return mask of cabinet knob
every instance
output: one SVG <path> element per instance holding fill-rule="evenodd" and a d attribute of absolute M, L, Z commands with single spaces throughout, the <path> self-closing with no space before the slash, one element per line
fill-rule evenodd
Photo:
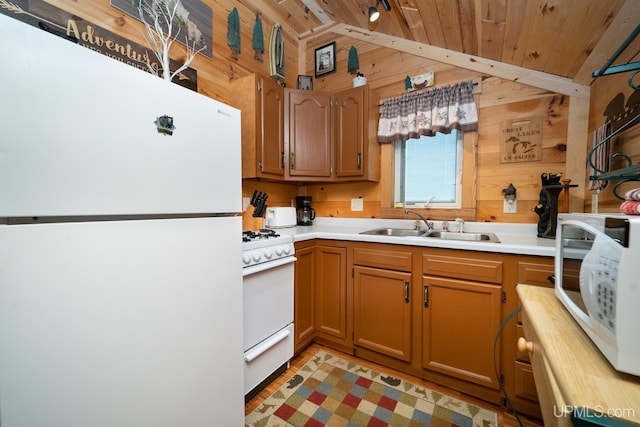
<path fill-rule="evenodd" d="M 517 347 L 520 352 L 524 352 L 526 351 L 530 353 L 534 352 L 533 351 L 533 344 L 531 341 L 527 341 L 524 337 L 519 337 L 517 343 Z"/>

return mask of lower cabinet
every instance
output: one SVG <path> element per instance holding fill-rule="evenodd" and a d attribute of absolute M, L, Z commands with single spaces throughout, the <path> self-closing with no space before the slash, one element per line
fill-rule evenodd
<path fill-rule="evenodd" d="M 399 250 L 395 247 L 387 245 L 370 245 L 354 246 L 352 275 L 353 279 L 353 289 L 354 345 L 405 362 L 411 362 L 411 342 L 413 334 L 412 321 L 412 297 L 411 293 L 412 279 L 412 266 L 413 254 L 406 250 Z"/>
<path fill-rule="evenodd" d="M 430 276 L 424 276 L 423 281 L 423 300 L 422 351 L 424 368 L 442 373 L 494 389 L 499 388 L 494 366 L 494 342 L 501 323 L 501 286 L 497 285 Z M 500 346 L 496 349 L 498 361 L 500 357 Z"/>
<path fill-rule="evenodd" d="M 343 246 L 336 246 L 329 244 L 320 244 L 315 241 L 307 241 L 296 244 L 296 266 L 295 271 L 294 298 L 295 353 L 303 349 L 314 340 L 319 341 L 347 352 L 352 348 L 351 326 L 348 317 L 350 313 L 349 307 L 350 301 L 347 289 L 347 248 Z"/>
<path fill-rule="evenodd" d="M 411 280 L 411 273 L 386 270 L 377 268 L 354 266 L 354 344 L 401 360 L 409 362 L 411 355 L 411 335 L 412 335 L 410 294 Z"/>
<path fill-rule="evenodd" d="M 416 247 L 376 243 L 316 240 L 296 243 L 295 304 L 296 353 L 315 340 L 338 350 L 353 354 L 497 404 L 505 403 L 500 389 L 499 378 L 517 410 L 533 416 L 540 416 L 536 390 L 527 353 L 517 353 L 516 342 L 522 331 L 520 316 L 514 316 L 501 328 L 502 321 L 519 306 L 515 286 L 516 282 L 547 286 L 547 277 L 553 273 L 553 258 L 435 248 Z"/>
<path fill-rule="evenodd" d="M 294 278 L 294 321 L 295 341 L 294 348 L 297 353 L 311 343 L 314 337 L 315 329 L 314 323 L 315 319 L 315 297 L 316 257 L 315 244 L 312 242 L 303 242 L 300 244 L 296 244 L 295 254 L 296 258 Z"/>
<path fill-rule="evenodd" d="M 347 345 L 350 340 L 347 319 L 348 308 L 347 293 L 347 248 L 323 245 L 316 246 L 315 265 L 316 270 L 315 297 L 315 326 L 316 336 L 340 345 Z"/>

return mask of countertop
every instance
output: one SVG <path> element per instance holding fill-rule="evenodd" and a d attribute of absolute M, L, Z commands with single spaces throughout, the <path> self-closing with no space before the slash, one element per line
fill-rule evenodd
<path fill-rule="evenodd" d="M 555 239 L 537 238 L 537 224 L 492 223 L 478 222 L 465 222 L 464 227 L 465 232 L 487 232 L 496 234 L 501 243 L 473 241 L 459 241 L 422 237 L 399 237 L 375 235 L 364 235 L 360 232 L 382 227 L 413 228 L 416 220 L 391 219 L 328 218 L 323 217 L 314 219 L 312 226 L 298 226 L 290 228 L 277 228 L 277 232 L 283 235 L 291 235 L 296 242 L 314 239 L 325 239 L 350 241 L 384 243 L 428 247 L 432 247 L 515 254 L 546 256 L 554 257 L 555 251 Z M 434 229 L 438 230 L 442 229 L 442 221 L 434 221 Z M 450 221 L 450 228 L 454 231 L 457 224 Z"/>
<path fill-rule="evenodd" d="M 548 414 L 558 417 L 557 412 L 583 408 L 588 408 L 591 412 L 591 421 L 603 425 L 608 425 L 603 417 L 610 416 L 620 421 L 640 424 L 640 377 L 617 372 L 601 353 L 556 297 L 553 289 L 519 284 L 516 288 L 526 316 L 525 334 L 530 326 L 538 341 L 533 343 L 533 352 L 541 351 L 557 385 L 557 391 L 564 401 L 563 407 L 555 409 L 557 414 Z"/>

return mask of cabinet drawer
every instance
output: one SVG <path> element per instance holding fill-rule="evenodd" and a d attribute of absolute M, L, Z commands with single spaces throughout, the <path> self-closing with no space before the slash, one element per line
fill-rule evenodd
<path fill-rule="evenodd" d="M 376 267 L 385 269 L 411 272 L 412 268 L 412 253 L 408 252 L 396 251 L 368 248 L 354 248 L 354 264 L 363 266 Z"/>
<path fill-rule="evenodd" d="M 515 386 L 516 384 L 515 393 L 516 397 L 538 402 L 537 392 L 532 368 L 530 364 L 517 361 L 515 363 Z"/>
<path fill-rule="evenodd" d="M 503 276 L 503 262 L 471 257 L 457 256 L 448 256 L 428 254 L 423 254 L 423 270 L 424 274 L 466 279 L 490 283 L 502 284 Z"/>
<path fill-rule="evenodd" d="M 540 262 L 518 262 L 518 283 L 551 287 L 552 285 L 548 278 L 550 276 L 554 274 L 553 258 L 548 260 L 540 260 Z"/>

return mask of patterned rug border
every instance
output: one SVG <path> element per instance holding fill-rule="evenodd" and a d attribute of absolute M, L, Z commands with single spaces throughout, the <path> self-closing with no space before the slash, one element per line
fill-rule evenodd
<path fill-rule="evenodd" d="M 491 425 L 497 426 L 497 414 L 494 412 L 436 391 L 412 383 L 360 365 L 354 362 L 348 361 L 325 351 L 319 351 L 284 384 L 253 411 L 245 417 L 245 426 L 258 427 L 280 426 L 285 427 L 292 425 L 276 416 L 272 416 L 277 409 L 315 372 L 325 363 L 345 370 L 357 375 L 387 386 L 458 413 L 471 417 L 474 426 Z"/>

